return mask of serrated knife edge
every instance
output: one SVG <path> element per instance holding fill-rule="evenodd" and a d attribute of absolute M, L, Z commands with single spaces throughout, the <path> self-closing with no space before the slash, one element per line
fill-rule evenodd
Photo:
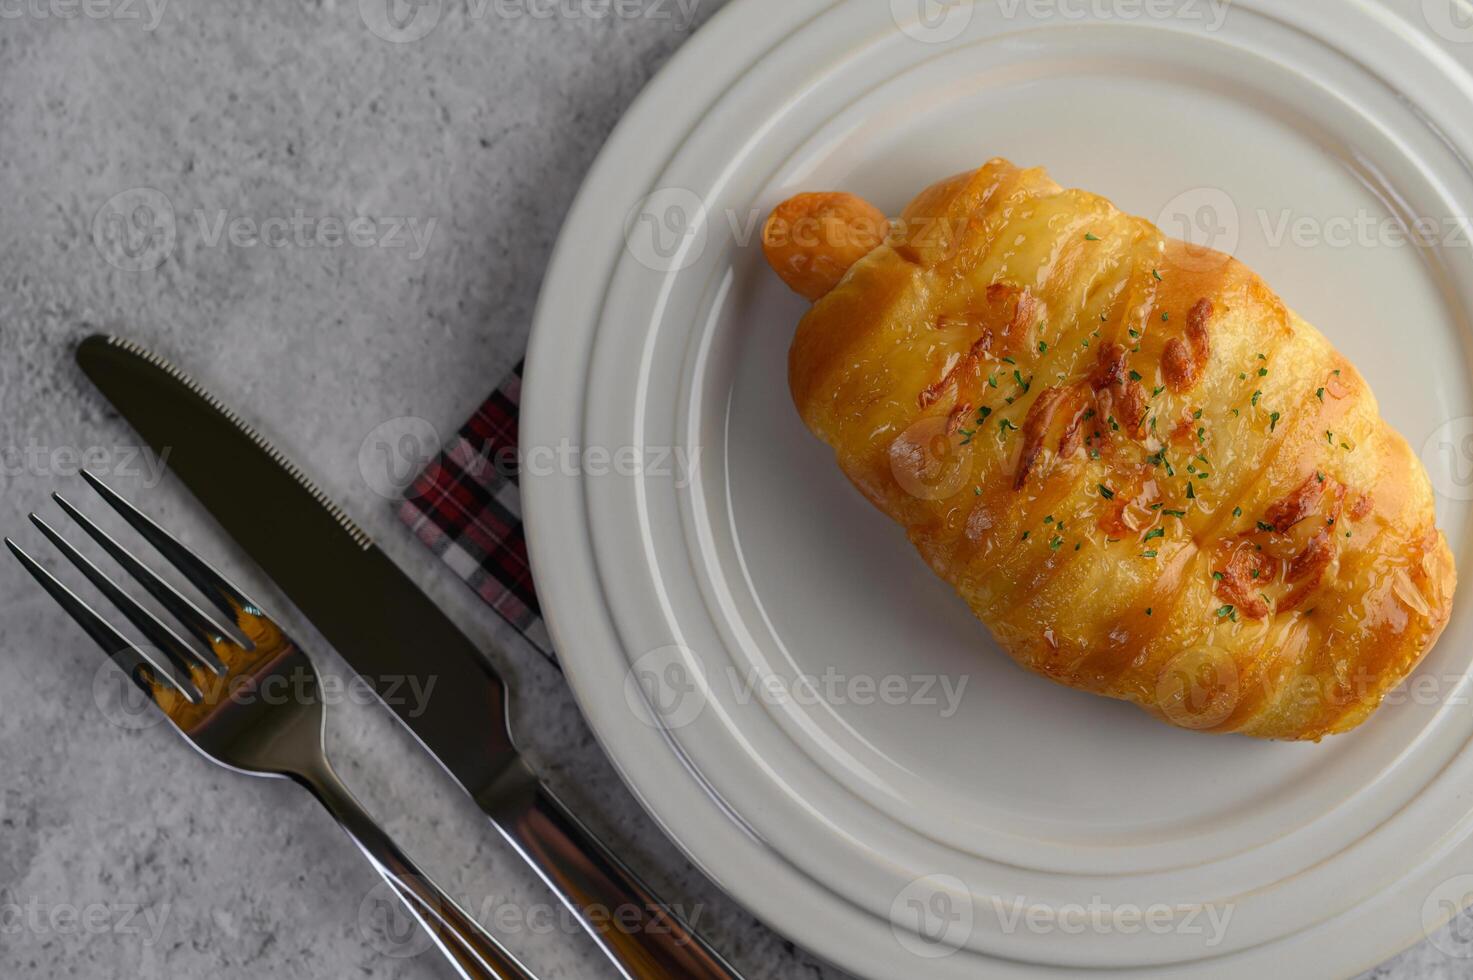
<path fill-rule="evenodd" d="M 162 371 L 198 397 L 232 424 L 255 444 L 308 492 L 327 513 L 365 550 L 375 546 L 372 538 L 287 456 L 281 452 L 252 426 L 186 373 L 165 358 L 132 341 L 111 335 L 95 335 L 98 339 L 145 361 Z"/>

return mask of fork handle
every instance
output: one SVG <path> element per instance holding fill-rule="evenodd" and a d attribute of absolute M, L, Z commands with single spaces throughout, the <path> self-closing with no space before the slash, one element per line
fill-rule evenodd
<path fill-rule="evenodd" d="M 477 802 L 503 835 L 549 885 L 627 980 L 742 980 L 739 974 L 568 810 L 520 758 Z"/>
<path fill-rule="evenodd" d="M 307 772 L 292 774 L 294 779 L 311 792 L 349 835 L 458 972 L 466 980 L 537 980 L 517 959 L 416 866 L 362 806 L 326 761 Z"/>

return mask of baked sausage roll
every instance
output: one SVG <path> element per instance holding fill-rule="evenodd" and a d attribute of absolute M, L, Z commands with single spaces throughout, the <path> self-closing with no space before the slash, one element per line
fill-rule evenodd
<path fill-rule="evenodd" d="M 1406 442 L 1380 418 L 1375 398 L 1358 372 L 1248 268 L 1227 255 L 1177 241 L 1092 193 L 1061 188 L 1043 172 L 997 160 L 924 190 L 895 222 L 851 194 L 802 194 L 779 206 L 764 225 L 763 248 L 777 274 L 814 304 L 798 325 L 789 358 L 789 384 L 798 412 L 862 494 L 902 526 L 931 569 L 952 585 L 1018 663 L 1063 685 L 1128 701 L 1181 728 L 1275 739 L 1314 740 L 1359 726 L 1427 653 L 1449 620 L 1456 575 L 1450 549 L 1436 525 L 1429 478 Z"/>

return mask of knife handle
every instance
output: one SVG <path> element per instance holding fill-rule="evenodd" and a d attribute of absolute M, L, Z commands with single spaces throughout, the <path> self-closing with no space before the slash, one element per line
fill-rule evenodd
<path fill-rule="evenodd" d="M 521 759 L 478 801 L 498 829 L 555 892 L 627 980 L 741 980 L 740 975 L 674 911 L 662 901 L 546 788 Z"/>

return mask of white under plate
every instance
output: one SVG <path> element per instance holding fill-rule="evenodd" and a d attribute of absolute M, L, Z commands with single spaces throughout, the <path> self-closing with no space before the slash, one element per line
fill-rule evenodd
<path fill-rule="evenodd" d="M 1396 700 L 1359 731 L 1315 745 L 1265 743 L 1176 731 L 1127 706 L 1056 687 L 1015 667 L 892 525 L 861 499 L 797 418 L 786 389 L 786 350 L 804 306 L 765 267 L 758 242 L 761 219 L 780 199 L 805 188 L 853 190 L 894 214 L 923 186 L 996 156 L 1040 166 L 1178 234 L 1238 254 L 1364 371 L 1388 419 L 1421 451 L 1439 491 L 1439 521 L 1468 569 L 1473 392 L 1468 361 L 1473 255 L 1461 202 L 1473 201 L 1473 81 L 1447 52 L 1473 53 L 1473 27 L 1380 0 L 1027 0 L 940 4 L 932 0 L 735 0 L 680 51 L 612 136 L 565 226 L 533 329 L 522 418 L 526 518 L 539 591 L 566 672 L 599 738 L 636 793 L 694 862 L 776 928 L 853 973 L 867 976 L 1008 977 L 1127 967 L 1137 974 L 1343 976 L 1391 955 L 1449 917 L 1473 891 L 1473 753 L 1468 671 L 1473 625 L 1461 600 L 1445 637 Z M 1424 235 L 1410 244 L 1394 227 L 1420 220 Z"/>

